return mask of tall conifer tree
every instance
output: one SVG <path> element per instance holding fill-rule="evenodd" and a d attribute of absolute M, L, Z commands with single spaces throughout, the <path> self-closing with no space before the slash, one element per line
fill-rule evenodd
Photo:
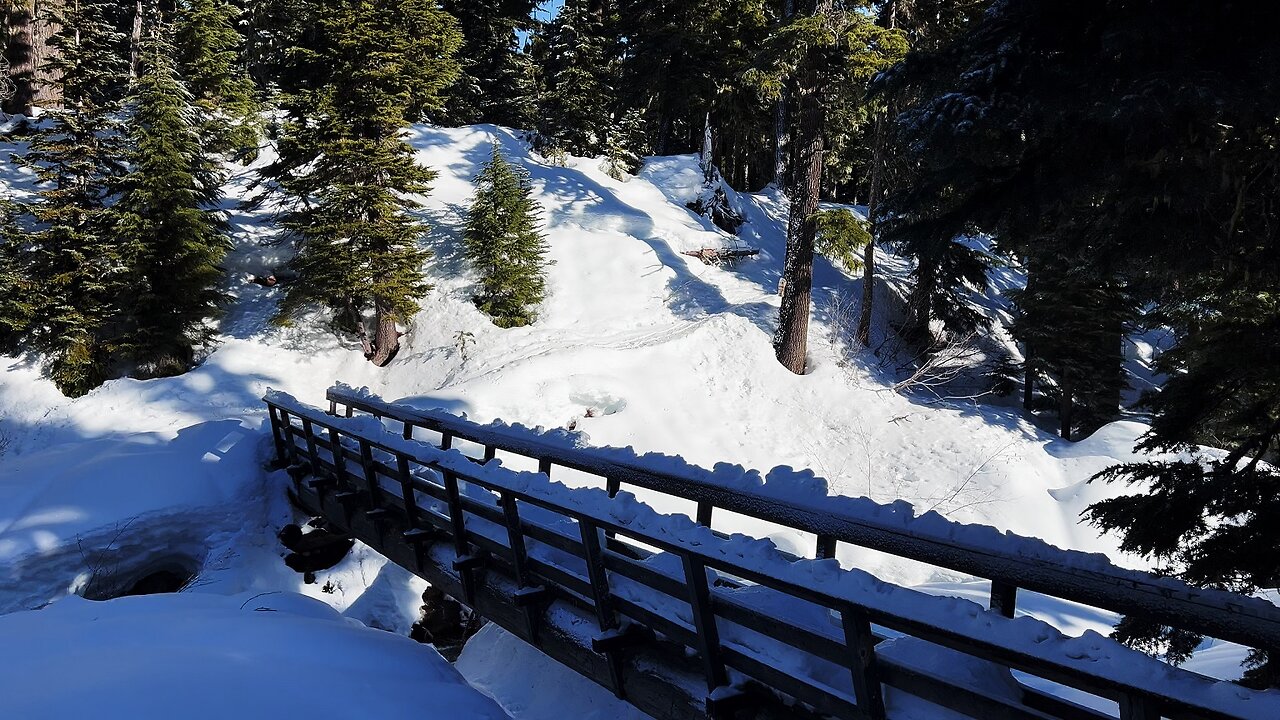
<path fill-rule="evenodd" d="M 178 70 L 203 117 L 201 124 L 206 148 L 214 152 L 242 151 L 255 148 L 258 142 L 262 123 L 258 105 L 253 95 L 253 85 L 241 62 L 243 39 L 235 25 L 242 13 L 228 0 L 184 0 L 178 6 L 175 42 L 178 60 Z"/>
<path fill-rule="evenodd" d="M 801 375 L 805 370 L 818 204 L 821 197 L 826 137 L 834 132 L 827 119 L 852 116 L 848 106 L 860 103 L 871 78 L 906 52 L 902 34 L 876 25 L 864 2 L 837 3 L 832 0 L 812 0 L 795 17 L 777 29 L 765 47 L 759 66 L 746 75 L 767 99 L 776 100 L 789 84 L 797 109 L 792 156 L 794 180 L 783 272 L 782 299 L 774 345 L 779 362 L 793 372 Z"/>
<path fill-rule="evenodd" d="M 532 188 L 527 172 L 506 162 L 495 142 L 490 159 L 476 179 L 476 195 L 468 215 L 464 238 L 468 260 L 481 276 L 481 289 L 475 300 L 478 307 L 493 318 L 494 323 L 502 327 L 516 327 L 530 324 L 536 318 L 533 307 L 543 299 L 545 291 L 546 242 L 539 228 L 539 205 L 531 198 Z"/>
<path fill-rule="evenodd" d="M 114 4 L 103 0 L 81 0 L 54 9 L 47 20 L 56 28 L 48 43 L 54 51 L 45 66 L 63 107 L 51 110 L 20 161 L 35 171 L 40 182 L 39 197 L 24 208 L 20 223 L 26 232 L 21 242 L 8 244 L 8 270 L 25 278 L 27 283 L 1 289 L 9 297 L 6 306 L 24 305 L 30 320 L 9 337 L 17 350 L 35 350 L 45 354 L 51 376 L 62 392 L 74 396 L 84 394 L 107 379 L 125 328 L 122 316 L 122 299 L 129 281 L 127 248 L 116 235 L 109 207 L 112 181 L 122 171 L 117 97 L 128 76 L 127 59 L 120 53 L 126 39 L 108 19 Z M 35 296 L 14 304 L 12 294 L 32 290 Z"/>
<path fill-rule="evenodd" d="M 448 121 L 457 124 L 491 123 L 518 128 L 530 128 L 535 120 L 535 87 L 533 67 L 528 55 L 521 51 L 517 31 L 530 27 L 532 11 L 538 3 L 534 0 L 445 0 L 442 7 L 458 20 L 464 37 L 464 43 L 459 53 L 460 77 L 450 89 L 444 115 Z"/>
<path fill-rule="evenodd" d="M 612 76 L 614 71 L 611 42 L 605 34 L 600 13 L 593 9 L 589 0 L 567 0 L 558 15 L 546 28 L 536 50 L 540 68 L 539 133 L 558 149 L 578 155 L 597 155 L 606 151 L 608 132 L 616 102 Z"/>
<path fill-rule="evenodd" d="M 407 124 L 440 107 L 443 89 L 458 75 L 453 56 L 462 41 L 455 21 L 430 0 L 344 0 L 317 5 L 315 42 L 294 52 L 317 76 L 286 98 L 285 107 L 293 114 L 282 141 L 292 147 L 297 162 L 278 178 L 297 203 L 284 224 L 302 240 L 294 265 L 299 280 L 289 285 L 280 312 L 281 320 L 295 316 L 315 303 L 334 311 L 337 328 L 358 335 L 367 358 L 379 366 L 388 363 L 399 348 L 398 324 L 406 323 L 418 309 L 417 301 L 429 288 L 421 270 L 428 253 L 418 243 L 426 229 L 410 212 L 416 204 L 411 195 L 426 193 L 434 173 L 416 163 L 403 135 Z M 373 314 L 373 331 L 365 327 L 368 312 Z"/>
<path fill-rule="evenodd" d="M 122 194 L 114 209 L 117 239 L 128 247 L 134 276 L 130 286 L 130 330 L 127 354 L 143 377 L 180 374 L 192 367 L 197 349 L 210 342 L 214 331 L 207 321 L 218 315 L 226 296 L 216 288 L 222 274 L 218 264 L 230 247 L 219 218 L 211 209 L 221 178 L 202 147 L 202 135 L 189 93 L 179 79 L 172 46 L 166 38 L 169 28 L 153 18 L 143 30 L 139 70 L 133 94 L 128 140 L 130 172 L 121 179 Z"/>

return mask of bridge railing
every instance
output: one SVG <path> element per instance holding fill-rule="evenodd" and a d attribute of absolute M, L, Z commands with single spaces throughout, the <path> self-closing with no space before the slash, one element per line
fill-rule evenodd
<path fill-rule="evenodd" d="M 1011 620 L 990 612 L 963 622 L 920 607 L 953 601 L 920 595 L 899 588 L 885 600 L 880 583 L 868 591 L 845 592 L 842 584 L 810 583 L 780 566 L 764 569 L 735 552 L 728 541 L 709 533 L 696 544 L 664 531 L 654 511 L 642 508 L 641 521 L 621 520 L 604 505 L 577 502 L 579 491 L 551 492 L 542 477 L 552 461 L 539 461 L 544 473 L 520 473 L 448 449 L 404 439 L 425 419 L 408 417 L 401 437 L 273 395 L 266 398 L 280 461 L 308 469 L 315 478 L 304 488 L 295 472 L 298 493 L 315 492 L 320 509 L 349 523 L 356 508 L 381 528 L 371 543 L 403 542 L 425 548 L 434 543 L 450 544 L 465 595 L 472 595 L 487 573 L 498 573 L 513 582 L 512 602 L 526 609 L 525 637 L 536 643 L 545 603 L 560 600 L 594 613 L 600 632 L 590 644 L 610 659 L 615 692 L 624 693 L 619 652 L 659 637 L 690 649 L 701 659 L 710 704 L 733 702 L 743 691 L 781 693 L 824 715 L 845 718 L 884 718 L 882 686 L 891 687 L 977 718 L 1095 720 L 1111 716 L 1024 686 L 1016 699 L 987 692 L 877 650 L 886 630 L 1116 702 L 1122 719 L 1264 717 L 1252 712 L 1280 705 L 1238 687 L 1225 694 L 1214 690 L 1218 685 L 1115 646 L 1130 662 L 1149 663 L 1145 674 L 1072 656 L 1053 643 L 1011 641 L 1026 634 L 1032 620 Z M 444 432 L 498 449 L 500 440 L 472 428 L 439 426 Z M 393 407 L 353 396 L 347 408 L 388 418 Z M 608 539 L 611 534 L 660 551 L 643 559 Z M 843 669 L 843 679 L 812 670 L 823 665 Z M 561 453 L 553 462 L 566 466 L 589 465 Z"/>
<path fill-rule="evenodd" d="M 1206 636 L 1280 653 L 1280 608 L 1260 599 L 1190 587 L 1173 579 L 1099 563 L 1098 558 L 1055 548 L 1036 540 L 1009 537 L 1008 550 L 966 543 L 961 523 L 948 523 L 961 531 L 930 534 L 744 489 L 719 486 L 697 477 L 656 471 L 639 462 L 618 461 L 615 451 L 586 448 L 567 451 L 562 443 L 541 439 L 533 431 L 513 435 L 445 413 L 395 405 L 340 384 L 327 391 L 331 413 L 350 416 L 357 411 L 399 423 L 408 439 L 418 427 L 438 433 L 437 446 L 449 449 L 456 438 L 482 445 L 487 460 L 499 451 L 536 460 L 540 471 L 550 475 L 555 467 L 564 467 L 597 476 L 611 495 L 628 485 L 695 502 L 698 523 L 711 526 L 717 508 L 816 535 L 816 557 L 834 557 L 839 543 L 847 543 L 991 581 L 990 607 L 1010 618 L 1015 615 L 1017 590 L 1023 589 L 1120 614 L 1133 615 Z M 1039 545 L 1035 558 L 1024 555 L 1019 547 L 1029 542 Z"/>

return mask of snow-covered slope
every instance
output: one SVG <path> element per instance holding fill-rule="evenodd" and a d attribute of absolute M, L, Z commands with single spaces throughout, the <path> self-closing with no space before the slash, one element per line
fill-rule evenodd
<path fill-rule="evenodd" d="M 432 229 L 431 291 L 390 368 L 373 368 L 354 344 L 327 333 L 319 321 L 282 329 L 269 323 L 280 293 L 245 281 L 287 261 L 287 248 L 271 242 L 271 208 L 240 210 L 257 168 L 236 168 L 223 203 L 236 236 L 226 288 L 237 298 L 221 325 L 220 344 L 200 367 L 181 377 L 146 381 L 116 380 L 75 401 L 61 397 L 31 358 L 0 358 L 0 613 L 28 609 L 84 589 L 103 565 L 136 572 L 168 550 L 184 555 L 201 571 L 194 591 L 226 594 L 285 589 L 323 599 L 350 617 L 402 633 L 413 618 L 422 584 L 361 547 L 314 586 L 282 566 L 274 531 L 290 518 L 280 488 L 258 468 L 268 453 L 260 397 L 269 386 L 317 403 L 335 379 L 422 407 L 438 407 L 482 421 L 496 419 L 585 431 L 595 444 L 661 451 L 707 467 L 723 461 L 766 470 L 779 465 L 810 469 L 827 479 L 829 492 L 886 502 L 902 499 L 956 520 L 988 524 L 1070 548 L 1106 552 L 1123 564 L 1142 564 L 1117 554 L 1115 542 L 1078 523 L 1079 511 L 1112 489 L 1085 484 L 1093 473 L 1131 454 L 1141 423 L 1115 422 L 1081 443 L 1063 443 L 1006 407 L 964 400 L 927 402 L 897 394 L 879 362 L 847 345 L 861 282 L 820 259 L 816 270 L 809 375 L 794 377 L 775 362 L 770 344 L 778 306 L 776 291 L 784 248 L 785 200 L 773 193 L 735 196 L 747 220 L 741 239 L 762 252 L 733 266 L 711 267 L 680 253 L 733 240 L 684 206 L 698 191 L 703 177 L 693 156 L 651 158 L 639 176 L 622 183 L 606 176 L 594 160 L 570 158 L 565 168 L 539 159 L 512 131 L 490 126 L 448 129 L 420 125 L 410 133 L 419 161 L 440 173 L 421 212 Z M 469 301 L 474 280 L 461 257 L 459 237 L 475 176 L 494 142 L 531 173 L 545 216 L 551 259 L 548 296 L 533 327 L 503 330 L 492 325 Z M 844 547 L 840 560 L 908 585 L 965 580 L 868 551 Z M 0 182 L 15 196 L 30 190 L 31 175 L 7 162 L 0 148 Z M 882 253 L 879 266 L 898 284 L 909 269 L 902 259 Z M 775 533 L 780 548 L 811 554 L 808 539 Z M 727 517 L 716 520 L 721 529 L 751 531 L 759 528 Z"/>
<path fill-rule="evenodd" d="M 373 369 L 353 346 L 311 326 L 278 329 L 268 324 L 278 292 L 244 282 L 244 276 L 283 263 L 283 248 L 268 243 L 270 207 L 251 215 L 234 209 L 253 173 L 243 169 L 229 186 L 228 207 L 238 243 L 228 287 L 239 297 L 225 321 L 222 343 L 202 367 L 180 378 L 147 381 L 118 380 L 75 402 L 62 399 L 28 359 L 6 359 L 0 379 L 0 431 L 10 438 L 9 457 L 61 442 L 177 430 L 228 417 L 254 425 L 262 415 L 258 398 L 268 385 L 316 399 L 333 380 L 370 386 L 382 396 L 491 419 L 580 428 L 597 443 L 671 452 L 703 466 L 724 461 L 765 469 L 778 465 L 812 469 L 829 480 L 832 492 L 888 501 L 902 499 L 962 521 L 978 521 L 1079 549 L 1113 551 L 1113 545 L 1077 523 L 1077 512 L 1103 489 L 1081 485 L 1092 473 L 1126 456 L 1142 426 L 1118 422 L 1082 444 L 1064 444 L 1005 408 L 973 402 L 923 404 L 890 391 L 880 369 L 845 346 L 859 282 L 820 260 L 816 273 L 810 374 L 796 378 L 777 365 L 770 352 L 786 209 L 775 195 L 738 196 L 748 220 L 744 237 L 762 250 L 760 257 L 727 267 L 709 267 L 680 252 L 728 242 L 727 237 L 682 204 L 696 194 L 702 177 L 692 156 L 652 159 L 639 176 L 623 184 L 606 176 L 591 159 L 571 159 L 567 168 L 541 162 L 511 131 L 488 126 L 447 130 L 423 126 L 411 133 L 420 161 L 440 172 L 423 212 L 434 228 L 431 273 L 437 287 L 425 300 L 404 348 L 390 369 Z M 468 301 L 472 279 L 460 257 L 458 238 L 474 175 L 496 139 L 507 155 L 531 171 L 545 213 L 551 252 L 548 298 L 534 327 L 506 330 L 494 327 Z M 900 565 L 860 556 L 858 562 L 905 583 L 937 580 Z M 902 275 L 904 263 L 885 255 L 882 267 Z"/>

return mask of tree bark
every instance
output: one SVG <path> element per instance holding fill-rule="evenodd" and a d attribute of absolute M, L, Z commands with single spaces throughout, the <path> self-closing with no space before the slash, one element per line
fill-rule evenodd
<path fill-rule="evenodd" d="M 868 204 L 868 219 L 870 226 L 870 238 L 864 252 L 862 298 L 856 336 L 857 341 L 867 348 L 871 345 L 871 330 L 874 299 L 875 265 L 875 250 L 877 227 L 875 216 L 881 190 L 882 168 L 885 142 L 884 137 L 883 118 L 878 118 L 876 122 Z"/>
<path fill-rule="evenodd" d="M 1032 349 L 1030 345 L 1026 345 L 1024 349 L 1024 370 L 1022 398 L 1022 402 L 1023 408 L 1029 410 L 1033 402 L 1034 396 L 1034 370 Z"/>
<path fill-rule="evenodd" d="M 375 301 L 375 333 L 373 341 L 373 352 L 369 358 L 372 363 L 379 367 L 385 367 L 393 358 L 399 349 L 399 333 L 397 328 L 394 314 L 381 303 Z"/>
<path fill-rule="evenodd" d="M 1072 383 L 1068 380 L 1064 380 L 1060 388 L 1060 405 L 1059 409 L 1060 421 L 1060 433 L 1061 437 L 1067 440 L 1071 440 L 1072 434 L 1074 403 L 1074 391 Z"/>
<path fill-rule="evenodd" d="M 793 373 L 803 374 L 806 366 L 807 338 L 810 309 L 816 224 L 815 217 L 820 197 L 824 145 L 822 133 L 823 110 L 817 73 L 811 66 L 803 70 L 797 89 L 799 100 L 799 119 L 794 148 L 797 176 L 793 191 L 788 227 L 786 256 L 783 273 L 784 284 L 777 333 L 774 344 L 778 361 Z"/>
<path fill-rule="evenodd" d="M 55 28 L 48 22 L 49 0 L 7 0 L 4 4 L 4 54 L 10 65 L 10 78 L 16 86 L 14 94 L 3 102 L 4 112 L 32 115 L 35 107 L 55 107 L 60 99 L 56 89 L 48 84 L 51 76 L 44 70 L 45 58 L 50 50 L 47 43 Z"/>
<path fill-rule="evenodd" d="M 787 124 L 788 116 L 789 90 L 784 82 L 779 99 L 775 105 L 774 183 L 779 190 L 786 193 L 789 187 L 788 167 L 785 149 L 788 141 L 788 129 Z M 783 13 L 784 21 L 789 20 L 794 12 L 794 5 L 793 0 L 786 0 Z"/>
<path fill-rule="evenodd" d="M 916 284 L 909 298 L 909 314 L 907 334 L 912 340 L 932 346 L 933 337 L 930 326 L 933 316 L 933 294 L 937 271 L 936 260 L 927 253 L 919 255 L 916 276 Z"/>
<path fill-rule="evenodd" d="M 142 0 L 136 0 L 130 42 L 130 78 L 138 78 L 140 71 L 140 51 L 142 38 L 144 7 Z"/>

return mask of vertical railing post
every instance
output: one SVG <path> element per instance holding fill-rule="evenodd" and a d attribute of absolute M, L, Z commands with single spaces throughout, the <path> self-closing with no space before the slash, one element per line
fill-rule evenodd
<path fill-rule="evenodd" d="M 336 480 L 341 484 L 346 484 L 346 474 L 345 456 L 340 435 L 337 428 L 328 428 L 329 444 L 334 466 Z"/>
<path fill-rule="evenodd" d="M 419 527 L 419 514 L 408 457 L 403 454 L 396 452 L 397 470 L 397 476 L 400 484 L 403 508 L 407 518 L 408 527 L 411 529 Z"/>
<path fill-rule="evenodd" d="M 442 470 L 454 540 L 456 558 L 453 565 L 460 575 L 465 600 L 469 605 L 473 605 L 476 591 L 476 578 L 474 574 L 482 560 L 479 555 L 474 555 L 466 538 L 466 526 L 458 478 L 452 471 Z"/>
<path fill-rule="evenodd" d="M 289 412 L 283 409 L 280 410 L 281 424 L 281 431 L 284 442 L 286 453 L 286 461 L 287 465 L 296 465 L 298 461 L 297 458 L 297 449 L 293 439 L 292 427 Z"/>
<path fill-rule="evenodd" d="M 413 424 L 407 420 L 402 420 L 403 429 L 402 430 L 402 437 L 406 440 L 413 440 Z"/>
<path fill-rule="evenodd" d="M 275 447 L 277 455 L 277 462 L 282 468 L 287 462 L 286 451 L 279 420 L 279 413 L 277 409 L 274 405 L 268 405 L 269 413 Z"/>
<path fill-rule="evenodd" d="M 698 650 L 703 663 L 708 689 L 713 692 L 716 688 L 728 686 L 727 672 L 721 654 L 717 623 L 711 603 L 710 591 L 707 578 L 707 568 L 703 562 L 689 554 L 683 554 L 682 558 L 688 595 L 697 634 Z"/>
<path fill-rule="evenodd" d="M 368 498 L 371 510 L 381 508 L 381 489 L 378 483 L 376 467 L 372 455 L 372 448 L 370 443 L 362 437 L 359 441 L 362 471 L 365 477 L 366 490 L 368 494 Z"/>
<path fill-rule="evenodd" d="M 509 492 L 500 492 L 500 498 L 512 556 L 512 565 L 518 589 L 515 600 L 517 604 L 523 607 L 530 644 L 538 645 L 539 608 L 537 604 L 546 591 L 541 587 L 533 584 L 528 567 L 528 559 L 523 528 L 515 496 Z"/>
<path fill-rule="evenodd" d="M 837 540 L 833 537 L 825 535 L 818 535 L 816 543 L 815 557 L 818 559 L 831 559 L 835 558 Z"/>
<path fill-rule="evenodd" d="M 851 606 L 840 609 L 846 645 L 850 652 L 850 665 L 857 706 L 872 720 L 885 720 L 885 710 L 880 679 L 877 671 L 874 647 L 875 641 L 867 615 L 858 609 Z"/>
<path fill-rule="evenodd" d="M 712 522 L 712 514 L 715 506 L 709 501 L 697 501 L 696 522 L 700 525 L 710 527 Z"/>
<path fill-rule="evenodd" d="M 583 517 L 578 519 L 586 566 L 599 628 L 602 634 L 617 630 L 619 625 L 617 617 L 613 607 L 600 539 L 599 527 Z M 616 649 L 605 652 L 615 695 L 622 700 L 625 696 L 621 658 Z"/>
<path fill-rule="evenodd" d="M 990 609 L 1007 618 L 1013 618 L 1015 614 L 1017 586 L 994 580 L 991 584 L 990 597 Z"/>
<path fill-rule="evenodd" d="M 1120 698 L 1119 704 L 1120 720 L 1161 720 L 1161 715 L 1158 709 L 1152 701 L 1145 697 L 1133 695 L 1125 695 Z"/>
<path fill-rule="evenodd" d="M 547 476 L 550 477 L 551 473 L 552 461 L 548 458 L 540 458 L 538 462 L 538 472 Z"/>

